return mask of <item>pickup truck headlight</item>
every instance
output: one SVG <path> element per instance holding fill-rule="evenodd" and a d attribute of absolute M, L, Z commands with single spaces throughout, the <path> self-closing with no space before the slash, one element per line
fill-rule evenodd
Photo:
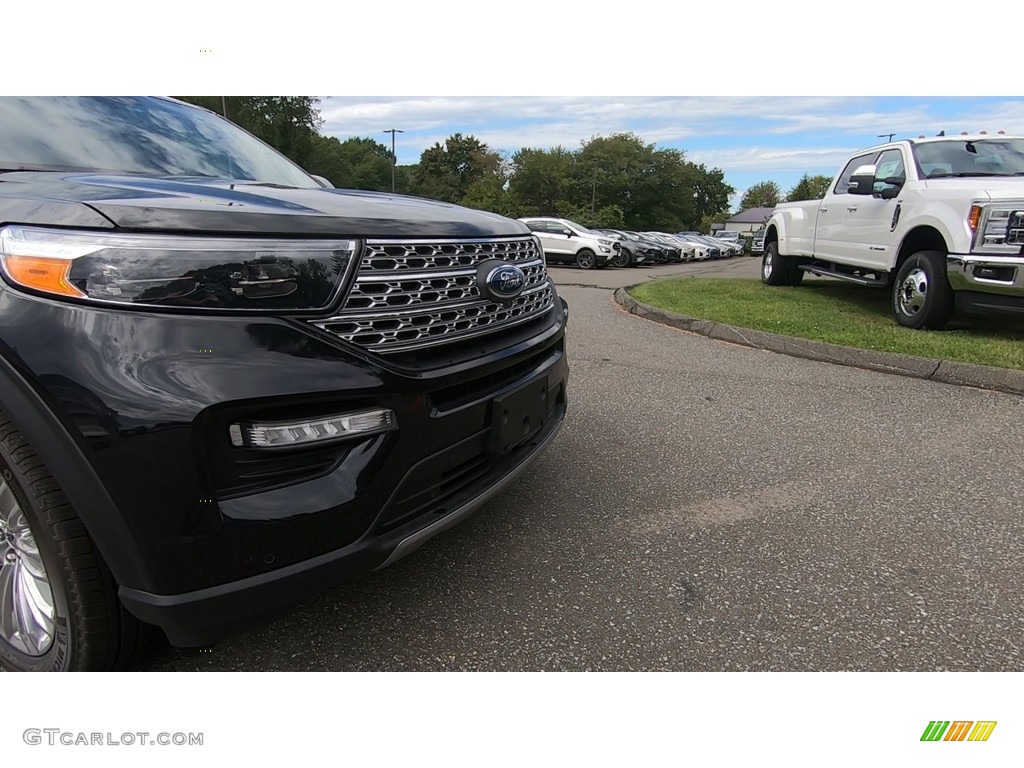
<path fill-rule="evenodd" d="M 211 310 L 281 310 L 288 311 L 317 310 L 328 307 L 346 279 L 355 261 L 357 242 L 350 240 L 298 240 L 81 232 L 10 226 L 0 229 L 0 267 L 5 278 L 14 285 L 53 296 L 107 304 Z"/>
<path fill-rule="evenodd" d="M 972 204 L 968 217 L 968 224 L 973 236 L 972 250 L 1008 253 L 1017 254 L 1024 245 L 1024 201 L 1014 204 L 1001 203 L 990 205 Z"/>

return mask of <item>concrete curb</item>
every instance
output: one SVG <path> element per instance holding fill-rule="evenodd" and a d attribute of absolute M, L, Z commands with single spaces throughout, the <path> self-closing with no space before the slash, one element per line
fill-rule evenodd
<path fill-rule="evenodd" d="M 974 387 L 1024 396 L 1024 371 L 1007 369 L 854 348 L 840 345 L 731 326 L 723 323 L 690 317 L 644 304 L 627 293 L 635 286 L 617 289 L 614 294 L 615 301 L 630 313 L 649 320 L 714 339 L 807 359 L 958 385 Z"/>

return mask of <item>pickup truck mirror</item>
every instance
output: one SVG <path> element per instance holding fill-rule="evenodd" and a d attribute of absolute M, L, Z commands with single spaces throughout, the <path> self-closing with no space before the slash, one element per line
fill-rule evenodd
<path fill-rule="evenodd" d="M 866 195 L 872 195 L 875 180 L 876 166 L 872 165 L 864 165 L 856 168 L 850 180 L 847 191 L 849 194 Z"/>
<path fill-rule="evenodd" d="M 573 232 L 567 228 L 562 230 L 562 234 L 566 236 L 571 237 L 573 236 Z"/>

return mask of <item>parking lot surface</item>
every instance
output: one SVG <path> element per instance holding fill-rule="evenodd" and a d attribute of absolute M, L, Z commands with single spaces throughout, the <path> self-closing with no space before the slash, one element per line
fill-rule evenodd
<path fill-rule="evenodd" d="M 612 288 L 672 274 L 756 274 L 759 259 L 744 258 L 715 263 L 590 272 L 566 268 L 551 269 L 570 305 L 570 416 L 552 448 L 521 480 L 466 521 L 387 570 L 314 597 L 285 618 L 199 654 L 162 648 L 146 668 L 162 670 L 1023 670 L 1024 476 L 1019 470 L 1024 433 L 1024 398 L 791 358 L 690 335 L 625 314 L 612 300 Z"/>

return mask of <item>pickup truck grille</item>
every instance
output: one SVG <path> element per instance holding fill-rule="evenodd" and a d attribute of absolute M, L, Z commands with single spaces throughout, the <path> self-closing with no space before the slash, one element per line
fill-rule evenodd
<path fill-rule="evenodd" d="M 532 237 L 489 240 L 441 241 L 372 240 L 366 243 L 356 279 L 340 312 L 336 316 L 313 323 L 347 341 L 377 352 L 404 352 L 496 332 L 540 316 L 552 307 L 554 296 L 547 274 L 543 254 Z M 508 304 L 500 304 L 482 296 L 477 283 L 477 264 L 488 259 L 500 259 L 515 263 L 526 274 L 526 284 L 522 293 Z"/>

